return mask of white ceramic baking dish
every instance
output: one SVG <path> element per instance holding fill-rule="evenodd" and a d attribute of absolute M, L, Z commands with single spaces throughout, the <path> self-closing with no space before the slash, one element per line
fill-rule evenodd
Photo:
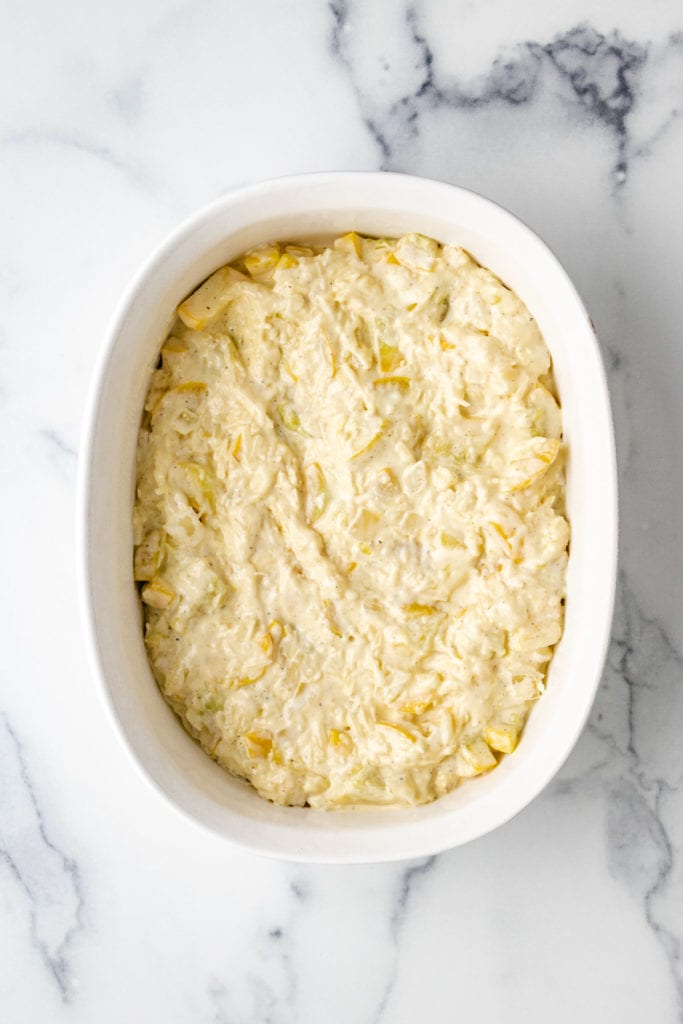
<path fill-rule="evenodd" d="M 234 843 L 265 854 L 297 860 L 339 862 L 365 862 L 414 857 L 456 846 L 486 833 L 510 819 L 542 790 L 570 753 L 588 716 L 600 678 L 609 638 L 615 586 L 617 542 L 617 492 L 613 432 L 604 371 L 591 322 L 569 278 L 545 244 L 514 216 L 477 194 L 447 184 L 396 174 L 343 172 L 281 178 L 232 192 L 192 216 L 154 253 L 133 282 L 113 319 L 96 372 L 85 419 L 79 490 L 80 575 L 87 639 L 94 671 L 112 721 L 141 772 L 186 817 Z M 132 576 L 132 509 L 136 437 L 149 376 L 178 302 L 211 272 L 259 242 L 335 235 L 352 229 L 371 235 L 395 235 L 415 231 L 463 246 L 521 296 L 537 320 L 551 352 L 564 414 L 565 435 L 569 448 L 567 498 L 572 534 L 564 634 L 551 664 L 547 692 L 533 711 L 518 750 L 489 775 L 473 780 L 431 804 L 413 809 L 348 810 L 331 812 L 273 806 L 216 765 L 187 734 L 162 697 L 151 674 L 143 643 L 139 600 Z"/>

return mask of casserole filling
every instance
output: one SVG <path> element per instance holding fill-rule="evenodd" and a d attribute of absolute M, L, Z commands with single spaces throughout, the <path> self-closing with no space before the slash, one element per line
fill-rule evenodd
<path fill-rule="evenodd" d="M 529 709 L 544 691 L 547 667 L 562 630 L 569 526 L 565 518 L 562 423 L 547 349 L 535 322 L 518 297 L 461 249 L 414 234 L 397 239 L 366 238 L 350 233 L 321 250 L 299 245 L 266 245 L 218 271 L 180 306 L 149 388 L 138 444 L 134 566 L 144 608 L 145 643 L 160 691 L 209 755 L 275 803 L 331 808 L 361 804 L 412 805 L 432 800 L 470 777 L 491 769 L 517 746 Z"/>

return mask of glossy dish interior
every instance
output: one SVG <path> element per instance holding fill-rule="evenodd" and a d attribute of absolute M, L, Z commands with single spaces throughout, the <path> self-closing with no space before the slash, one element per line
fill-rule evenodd
<path fill-rule="evenodd" d="M 80 483 L 81 587 L 90 649 L 107 705 L 131 755 L 147 777 L 182 813 L 227 839 L 266 854 L 300 860 L 345 862 L 387 860 L 432 853 L 473 839 L 508 820 L 543 788 L 570 752 L 590 710 L 602 669 L 611 621 L 616 566 L 617 506 L 612 425 L 603 369 L 591 323 L 565 272 L 544 244 L 512 215 L 474 193 L 444 184 L 398 175 L 341 173 L 281 179 L 232 193 L 194 216 L 165 243 L 142 270 L 123 301 L 111 329 L 94 384 L 86 424 Z M 416 231 L 464 247 L 519 294 L 537 320 L 552 355 L 568 447 L 567 508 L 572 530 L 564 635 L 551 662 L 547 693 L 534 709 L 518 749 L 487 776 L 474 779 L 431 804 L 409 809 L 365 809 L 328 812 L 271 805 L 215 764 L 184 731 L 153 681 L 143 642 L 139 599 L 132 577 L 132 511 L 136 439 L 149 376 L 177 304 L 213 270 L 266 240 L 322 240 L 349 230 L 374 235 L 396 235 Z"/>

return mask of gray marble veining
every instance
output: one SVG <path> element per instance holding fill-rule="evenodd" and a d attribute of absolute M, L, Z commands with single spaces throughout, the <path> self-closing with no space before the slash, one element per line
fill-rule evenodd
<path fill-rule="evenodd" d="M 675 54 L 683 67 L 680 33 L 673 33 L 663 46 L 653 48 L 625 36 L 617 29 L 604 33 L 584 21 L 554 35 L 550 40 L 526 40 L 507 45 L 484 72 L 467 81 L 452 73 L 445 75 L 435 69 L 434 51 L 420 24 L 420 3 L 403 7 L 403 24 L 394 28 L 403 37 L 399 46 L 401 59 L 385 55 L 381 49 L 359 55 L 367 45 L 365 33 L 349 31 L 356 17 L 366 20 L 374 15 L 371 6 L 355 5 L 348 0 L 331 0 L 330 7 L 334 22 L 331 40 L 332 54 L 343 63 L 351 79 L 367 127 L 380 149 L 383 170 L 402 170 L 410 160 L 409 147 L 419 137 L 421 119 L 426 112 L 441 108 L 476 113 L 489 105 L 516 106 L 533 103 L 542 92 L 556 91 L 558 101 L 574 112 L 574 117 L 588 117 L 603 126 L 613 139 L 615 157 L 612 169 L 613 189 L 621 188 L 627 180 L 630 161 L 654 143 L 655 139 L 679 113 L 671 110 L 647 142 L 634 135 L 630 122 L 647 64 L 658 65 L 665 55 Z M 405 52 L 411 54 L 406 67 Z"/>
<path fill-rule="evenodd" d="M 75 861 L 53 843 L 47 832 L 42 812 L 36 797 L 21 745 L 6 716 L 0 714 L 0 758 L 2 785 L 0 789 L 0 857 L 25 898 L 26 911 L 30 924 L 31 942 L 36 954 L 54 980 L 62 1000 L 68 1003 L 73 995 L 73 982 L 70 958 L 71 947 L 82 928 L 81 913 L 83 903 L 79 870 Z"/>

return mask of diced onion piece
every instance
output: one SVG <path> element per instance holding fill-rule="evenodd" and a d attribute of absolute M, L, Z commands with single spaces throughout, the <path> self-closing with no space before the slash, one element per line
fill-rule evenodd
<path fill-rule="evenodd" d="M 362 508 L 355 517 L 351 529 L 352 533 L 360 540 L 371 540 L 375 534 L 380 521 L 380 515 L 368 508 Z"/>
<path fill-rule="evenodd" d="M 178 307 L 177 314 L 186 326 L 194 330 L 200 330 L 220 313 L 225 308 L 232 297 L 235 283 L 249 280 L 246 276 L 228 265 L 221 268 L 210 277 Z"/>

